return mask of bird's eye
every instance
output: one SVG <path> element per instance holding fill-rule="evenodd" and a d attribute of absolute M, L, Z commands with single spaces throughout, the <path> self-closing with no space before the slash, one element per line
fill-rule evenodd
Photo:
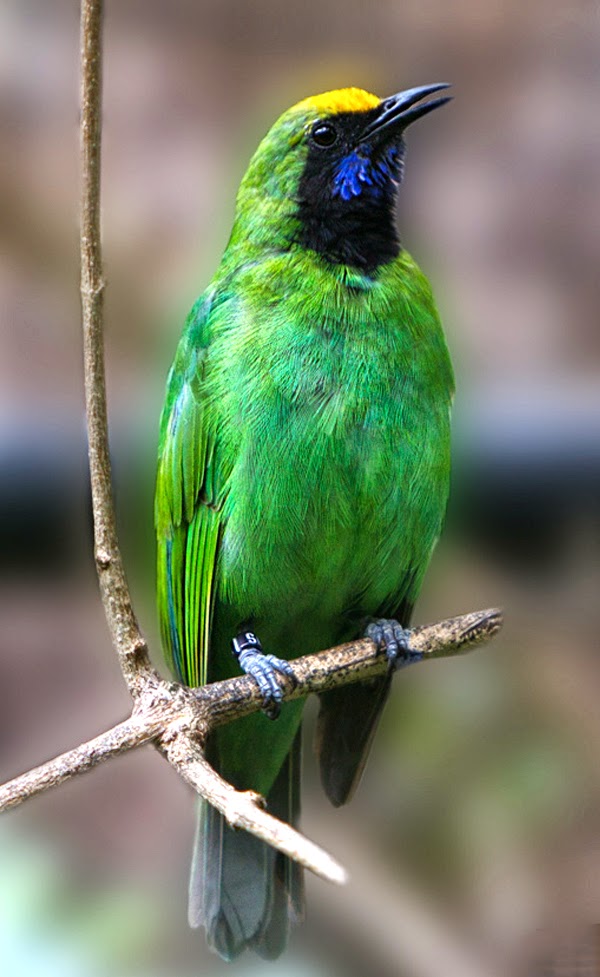
<path fill-rule="evenodd" d="M 338 136 L 337 132 L 334 126 L 329 123 L 323 122 L 317 122 L 313 127 L 311 131 L 311 136 L 314 143 L 318 146 L 323 148 L 327 148 L 332 146 L 336 143 Z"/>

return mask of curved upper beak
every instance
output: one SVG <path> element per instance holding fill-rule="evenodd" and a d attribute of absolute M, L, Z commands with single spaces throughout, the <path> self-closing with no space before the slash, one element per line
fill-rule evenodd
<path fill-rule="evenodd" d="M 448 83 L 437 83 L 403 91 L 385 99 L 381 102 L 379 115 L 368 125 L 363 134 L 361 141 L 369 139 L 376 135 L 396 133 L 400 135 L 408 125 L 432 111 L 451 101 L 452 96 L 443 96 L 418 105 L 421 100 L 434 93 L 451 87 Z"/>

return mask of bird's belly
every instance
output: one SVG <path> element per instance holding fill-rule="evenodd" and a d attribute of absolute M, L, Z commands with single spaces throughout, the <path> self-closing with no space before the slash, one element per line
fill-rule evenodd
<path fill-rule="evenodd" d="M 390 427 L 377 430 L 355 425 L 325 437 L 319 427 L 307 425 L 302 431 L 291 430 L 288 437 L 252 454 L 252 465 L 241 466 L 232 484 L 231 507 L 222 542 L 222 599 L 238 608 L 240 618 L 294 626 L 315 636 L 315 643 L 342 638 L 348 621 L 372 613 L 414 577 L 415 564 L 427 561 L 437 534 L 445 501 L 445 492 L 438 506 L 422 506 L 430 483 L 435 479 L 436 453 L 424 452 L 421 444 L 402 437 L 400 432 Z"/>

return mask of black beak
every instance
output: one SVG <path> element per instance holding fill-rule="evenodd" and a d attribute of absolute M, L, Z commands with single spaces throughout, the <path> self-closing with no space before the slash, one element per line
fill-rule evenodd
<path fill-rule="evenodd" d="M 380 107 L 380 114 L 365 130 L 361 141 L 367 140 L 376 135 L 392 131 L 400 135 L 408 125 L 432 111 L 451 101 L 451 96 L 440 97 L 420 105 L 415 104 L 424 98 L 436 92 L 450 87 L 449 83 L 436 83 L 436 84 L 418 87 L 401 92 L 383 100 Z"/>

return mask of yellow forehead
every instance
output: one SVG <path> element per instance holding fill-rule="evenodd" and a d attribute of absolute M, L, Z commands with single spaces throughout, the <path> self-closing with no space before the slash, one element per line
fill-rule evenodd
<path fill-rule="evenodd" d="M 381 101 L 378 97 L 359 88 L 346 88 L 328 92 L 307 98 L 297 104 L 294 108 L 314 111 L 316 115 L 322 116 L 345 112 L 355 112 L 366 111 L 379 105 Z"/>

